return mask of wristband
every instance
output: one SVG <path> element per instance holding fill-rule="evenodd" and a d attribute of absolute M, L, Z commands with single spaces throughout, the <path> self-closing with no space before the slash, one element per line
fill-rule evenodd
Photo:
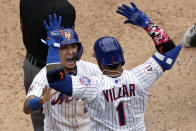
<path fill-rule="evenodd" d="M 30 99 L 28 102 L 28 107 L 33 111 L 39 110 L 42 106 L 42 105 L 39 101 L 39 97 L 37 97 Z"/>

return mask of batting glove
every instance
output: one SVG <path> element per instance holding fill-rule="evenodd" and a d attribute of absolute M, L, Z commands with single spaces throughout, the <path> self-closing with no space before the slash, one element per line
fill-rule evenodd
<path fill-rule="evenodd" d="M 131 4 L 133 8 L 129 7 L 128 5 L 122 4 L 122 6 L 118 7 L 118 8 L 116 12 L 126 17 L 127 18 L 129 19 L 125 21 L 124 24 L 129 23 L 142 27 L 144 29 L 148 26 L 151 21 L 150 20 L 143 12 L 138 9 L 136 5 L 132 2 L 131 3 Z"/>
<path fill-rule="evenodd" d="M 60 47 L 61 34 L 60 29 L 62 18 L 60 15 L 58 21 L 57 18 L 56 14 L 53 14 L 53 18 L 52 15 L 49 15 L 49 26 L 45 20 L 43 22 L 45 28 L 47 32 L 47 38 L 45 42 L 45 43 L 48 47 L 48 52 L 46 64 L 48 65 L 51 64 L 55 64 L 60 63 L 59 49 Z"/>

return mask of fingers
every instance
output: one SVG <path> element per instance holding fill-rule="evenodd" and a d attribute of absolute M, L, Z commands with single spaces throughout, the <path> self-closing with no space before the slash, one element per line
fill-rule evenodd
<path fill-rule="evenodd" d="M 118 10 L 125 11 L 126 11 L 126 9 L 120 6 L 119 5 Z"/>
<path fill-rule="evenodd" d="M 116 12 L 126 17 L 127 17 L 126 13 L 120 10 L 117 10 Z"/>
<path fill-rule="evenodd" d="M 48 86 L 46 84 L 43 90 L 43 94 L 47 94 L 48 90 Z"/>
<path fill-rule="evenodd" d="M 132 2 L 131 3 L 132 7 L 137 10 L 138 10 L 137 6 Z"/>
<path fill-rule="evenodd" d="M 53 96 L 57 93 L 59 92 L 56 91 L 52 93 L 51 96 Z"/>
<path fill-rule="evenodd" d="M 47 31 L 49 30 L 49 27 L 46 21 L 44 19 L 43 22 L 44 26 Z"/>
<path fill-rule="evenodd" d="M 51 92 L 52 87 L 51 89 L 47 84 L 44 89 L 46 90 L 47 95 L 49 95 L 51 97 L 57 93 L 59 93 L 57 91 Z"/>
<path fill-rule="evenodd" d="M 53 24 L 52 15 L 49 15 L 49 27 L 52 28 L 53 26 Z"/>
<path fill-rule="evenodd" d="M 62 16 L 59 16 L 58 23 L 57 21 L 58 24 L 59 29 L 60 28 L 62 20 Z"/>
<path fill-rule="evenodd" d="M 45 88 L 48 94 L 51 90 L 51 89 L 47 84 L 45 87 Z"/>
<path fill-rule="evenodd" d="M 43 20 L 43 22 L 44 26 L 47 31 L 54 28 L 55 27 L 59 28 L 60 29 L 62 18 L 60 15 L 58 20 L 57 21 L 57 16 L 55 12 L 52 17 L 52 15 L 49 15 L 49 26 L 45 20 Z"/>
<path fill-rule="evenodd" d="M 41 94 L 48 94 L 50 91 L 51 90 L 49 86 L 47 85 L 46 84 L 43 90 L 43 93 Z"/>
<path fill-rule="evenodd" d="M 43 89 L 42 93 L 42 97 L 45 93 L 46 95 L 46 85 Z"/>
<path fill-rule="evenodd" d="M 138 9 L 136 5 L 135 5 L 132 1 L 131 4 L 133 8 L 130 7 L 130 6 L 123 4 L 122 3 L 122 7 L 118 8 L 120 10 L 125 11 L 129 10 L 127 11 L 132 12 L 135 10 L 137 11 Z"/>
<path fill-rule="evenodd" d="M 134 9 L 124 4 L 121 5 L 123 6 L 118 7 L 117 12 L 118 13 L 126 17 L 129 17 L 132 13 L 133 15 Z"/>
<path fill-rule="evenodd" d="M 57 23 L 57 16 L 55 12 L 53 15 L 53 24 L 54 26 L 58 26 Z"/>
<path fill-rule="evenodd" d="M 43 89 L 42 96 L 41 94 L 40 98 L 42 102 L 41 103 L 43 104 L 48 101 L 57 93 L 59 93 L 57 91 L 53 92 L 51 92 L 51 88 L 47 85 L 45 85 L 45 87 Z"/>
<path fill-rule="evenodd" d="M 122 7 L 123 7 L 128 10 L 130 10 L 132 8 L 127 5 L 123 4 L 122 3 Z"/>

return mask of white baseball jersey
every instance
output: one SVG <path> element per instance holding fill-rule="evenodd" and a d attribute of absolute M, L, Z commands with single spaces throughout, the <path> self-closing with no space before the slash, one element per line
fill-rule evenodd
<path fill-rule="evenodd" d="M 88 130 L 89 126 L 88 127 L 89 119 L 85 105 L 83 101 L 78 99 L 74 99 L 63 94 L 59 92 L 52 97 L 52 99 L 43 105 L 43 112 L 45 115 L 44 126 L 44 130 L 47 131 L 84 131 Z M 27 98 L 32 95 L 39 97 L 41 96 L 43 89 L 48 83 L 46 75 L 46 67 L 44 67 L 36 76 L 33 81 L 29 89 L 28 93 L 26 97 Z M 77 61 L 76 66 L 77 64 L 77 76 L 90 76 L 97 75 L 102 73 L 97 65 L 93 64 L 94 63 L 87 62 L 80 60 L 81 61 Z"/>
<path fill-rule="evenodd" d="M 120 77 L 114 78 L 103 75 L 87 78 L 89 77 L 77 77 L 72 76 L 72 81 L 73 89 L 72 98 L 79 98 L 85 101 L 88 112 L 90 116 L 90 125 L 91 131 L 112 131 L 110 130 L 117 131 L 145 131 L 144 115 L 146 106 L 146 102 L 148 95 L 149 90 L 153 83 L 163 74 L 163 70 L 155 60 L 151 56 L 144 64 L 140 65 L 135 68 L 131 70 L 124 70 Z"/>

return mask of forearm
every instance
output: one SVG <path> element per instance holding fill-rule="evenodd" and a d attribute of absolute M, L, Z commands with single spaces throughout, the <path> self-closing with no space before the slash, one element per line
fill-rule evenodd
<path fill-rule="evenodd" d="M 32 98 L 36 98 L 36 96 L 29 96 L 25 101 L 24 103 L 23 110 L 25 114 L 31 114 L 37 112 L 38 112 L 38 110 L 36 111 L 30 109 L 29 104 L 29 100 L 34 99 Z"/>
<path fill-rule="evenodd" d="M 72 80 L 71 76 L 65 74 L 64 70 L 61 68 L 57 68 L 56 70 L 52 70 L 49 72 L 47 72 L 47 77 L 49 85 L 49 86 L 57 91 L 58 91 L 67 95 L 68 96 L 72 96 Z"/>
<path fill-rule="evenodd" d="M 48 64 L 50 65 L 46 65 L 47 72 L 48 72 L 62 68 L 61 64 Z"/>
<path fill-rule="evenodd" d="M 150 23 L 145 29 L 149 35 L 150 35 L 154 42 L 154 44 L 158 52 L 162 54 L 163 53 L 165 53 L 171 50 L 176 47 L 174 43 L 164 31 L 155 24 L 154 23 Z"/>

